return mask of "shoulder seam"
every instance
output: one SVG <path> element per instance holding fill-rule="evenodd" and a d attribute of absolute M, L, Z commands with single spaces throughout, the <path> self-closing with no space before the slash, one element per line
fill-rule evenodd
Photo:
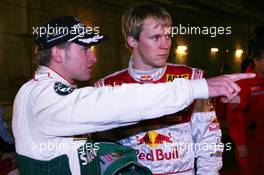
<path fill-rule="evenodd" d="M 111 74 L 110 74 L 103 78 L 103 80 L 107 79 L 111 77 L 113 77 L 122 73 L 128 70 L 128 68 L 126 68 L 120 71 L 115 72 Z"/>

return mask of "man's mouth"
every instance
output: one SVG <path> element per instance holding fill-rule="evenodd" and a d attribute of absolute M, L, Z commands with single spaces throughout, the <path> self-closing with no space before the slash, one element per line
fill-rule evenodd
<path fill-rule="evenodd" d="M 168 57 L 168 54 L 160 54 L 157 56 L 162 57 Z"/>

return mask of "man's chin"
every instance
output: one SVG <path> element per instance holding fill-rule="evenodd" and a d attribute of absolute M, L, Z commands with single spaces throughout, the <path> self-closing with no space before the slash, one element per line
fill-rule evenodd
<path fill-rule="evenodd" d="M 80 81 L 86 81 L 90 80 L 91 76 L 90 78 L 90 75 L 88 75 L 86 76 L 81 77 L 77 80 Z"/>
<path fill-rule="evenodd" d="M 155 68 L 162 68 L 166 66 L 166 62 L 164 63 L 154 65 Z"/>

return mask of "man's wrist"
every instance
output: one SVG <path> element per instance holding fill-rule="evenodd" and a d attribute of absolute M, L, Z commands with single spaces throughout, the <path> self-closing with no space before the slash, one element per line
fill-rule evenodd
<path fill-rule="evenodd" d="M 209 97 L 209 92 L 207 83 L 205 79 L 200 79 L 198 80 L 192 80 L 190 81 L 193 92 L 193 95 L 194 99 L 208 99 Z"/>

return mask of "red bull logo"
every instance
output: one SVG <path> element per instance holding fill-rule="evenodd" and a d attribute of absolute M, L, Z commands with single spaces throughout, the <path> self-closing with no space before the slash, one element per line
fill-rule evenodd
<path fill-rule="evenodd" d="M 164 150 L 160 149 L 151 149 L 149 153 L 145 153 L 141 152 L 138 150 L 136 150 L 136 151 L 138 158 L 138 159 L 142 160 L 155 161 L 172 160 L 173 159 L 175 160 L 179 158 L 178 148 L 177 147 L 173 147 L 170 152 L 165 152 Z"/>
<path fill-rule="evenodd" d="M 141 138 L 140 139 L 137 135 L 136 138 L 137 136 L 138 145 L 143 144 L 149 145 L 149 146 L 153 148 L 157 147 L 160 144 L 162 144 L 166 142 L 168 143 L 172 143 L 171 136 L 170 132 L 168 135 L 168 136 L 161 134 L 155 131 L 149 131 Z"/>
<path fill-rule="evenodd" d="M 149 75 L 144 75 L 140 76 L 140 79 L 144 81 L 148 80 L 152 80 L 152 77 Z"/>
<path fill-rule="evenodd" d="M 179 158 L 178 149 L 177 147 L 172 147 L 164 145 L 166 143 L 173 143 L 172 141 L 172 137 L 170 133 L 167 135 L 162 134 L 155 131 L 149 131 L 141 138 L 137 136 L 138 145 L 140 145 L 144 144 L 149 146 L 154 149 L 149 149 L 151 150 L 147 153 L 143 152 L 142 153 L 140 149 L 136 150 L 138 158 L 139 159 L 141 160 L 158 161 L 166 160 L 177 159 Z M 155 149 L 160 145 L 162 145 L 161 148 L 162 149 Z M 168 147 L 171 150 L 167 151 L 164 150 L 168 150 Z"/>

